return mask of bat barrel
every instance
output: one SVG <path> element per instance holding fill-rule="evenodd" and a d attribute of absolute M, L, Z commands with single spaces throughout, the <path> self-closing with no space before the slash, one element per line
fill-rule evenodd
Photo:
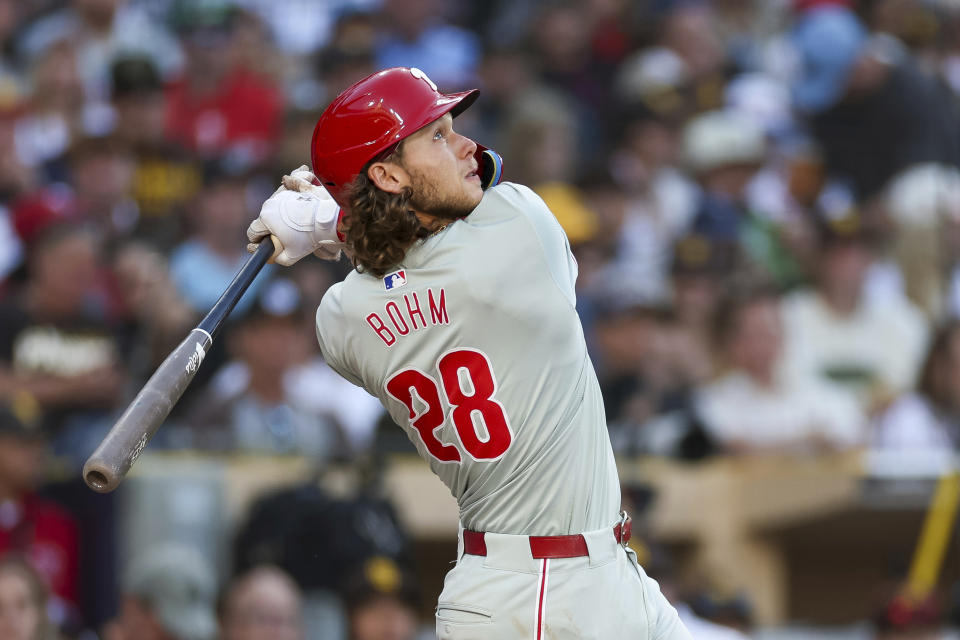
<path fill-rule="evenodd" d="M 85 464 L 83 468 L 83 476 L 87 485 L 94 490 L 103 493 L 114 490 L 141 453 L 149 440 L 166 418 L 196 373 L 212 342 L 211 335 L 199 328 L 195 328 L 181 344 L 172 352 L 151 377 Z"/>
<path fill-rule="evenodd" d="M 271 239 L 264 239 L 248 259 L 212 309 L 201 322 L 165 360 L 151 377 L 85 464 L 82 473 L 86 484 L 95 491 L 105 493 L 114 491 L 151 438 L 166 418 L 195 375 L 215 336 L 224 321 L 276 249 Z"/>

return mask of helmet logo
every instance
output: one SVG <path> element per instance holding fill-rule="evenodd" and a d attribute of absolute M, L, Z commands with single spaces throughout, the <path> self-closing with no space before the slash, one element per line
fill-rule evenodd
<path fill-rule="evenodd" d="M 438 91 L 438 87 L 421 69 L 414 67 L 409 69 L 411 74 L 416 78 L 424 80 L 432 89 L 434 92 Z"/>

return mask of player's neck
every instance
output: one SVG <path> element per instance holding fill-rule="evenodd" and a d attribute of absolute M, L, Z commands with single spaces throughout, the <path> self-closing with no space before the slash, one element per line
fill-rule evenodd
<path fill-rule="evenodd" d="M 414 212 L 423 227 L 431 234 L 435 233 L 445 228 L 451 221 L 451 220 L 439 217 L 429 214 L 421 212 L 415 210 Z"/>

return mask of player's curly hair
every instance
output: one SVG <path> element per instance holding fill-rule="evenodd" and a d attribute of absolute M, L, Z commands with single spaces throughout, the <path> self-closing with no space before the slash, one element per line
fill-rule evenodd
<path fill-rule="evenodd" d="M 345 245 L 359 271 L 382 277 L 392 267 L 400 263 L 410 245 L 418 239 L 426 237 L 431 233 L 419 222 L 410 205 L 412 190 L 408 187 L 398 194 L 388 193 L 376 187 L 367 175 L 366 166 L 349 187 L 348 197 L 350 212 L 344 221 Z"/>

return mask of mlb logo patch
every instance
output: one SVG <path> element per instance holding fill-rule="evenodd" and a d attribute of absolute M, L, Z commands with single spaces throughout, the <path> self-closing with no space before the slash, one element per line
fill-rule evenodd
<path fill-rule="evenodd" d="M 390 290 L 404 286 L 407 282 L 405 270 L 401 270 L 387 274 L 384 278 L 384 282 L 385 290 Z"/>

